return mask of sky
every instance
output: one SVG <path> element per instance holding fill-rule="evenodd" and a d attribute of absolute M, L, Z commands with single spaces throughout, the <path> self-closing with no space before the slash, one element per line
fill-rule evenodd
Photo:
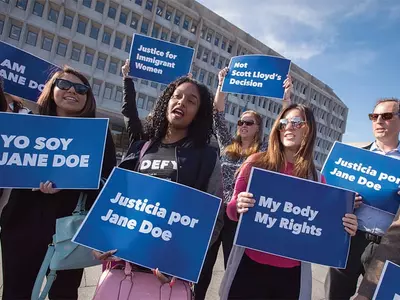
<path fill-rule="evenodd" d="M 270 47 L 331 87 L 338 96 L 349 108 L 346 132 L 343 138 L 343 142 L 362 142 L 373 141 L 372 128 L 368 117 L 377 99 L 384 97 L 400 97 L 400 1 L 395 0 L 234 0 L 197 0 L 202 4 Z"/>

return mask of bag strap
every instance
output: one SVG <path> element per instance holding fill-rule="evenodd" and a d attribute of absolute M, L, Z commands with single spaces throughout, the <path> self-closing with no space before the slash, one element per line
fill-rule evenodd
<path fill-rule="evenodd" d="M 139 157 L 133 171 L 137 171 L 139 168 L 141 161 L 147 150 L 148 150 L 152 143 L 151 141 L 146 141 L 143 145 L 140 151 L 139 156 Z"/>
<path fill-rule="evenodd" d="M 52 270 L 50 272 L 48 276 L 47 277 L 47 281 L 45 286 L 42 292 L 41 293 L 41 288 L 47 272 L 49 268 L 51 260 L 54 254 L 55 250 L 55 248 L 53 244 L 49 245 L 49 246 L 37 276 L 35 282 L 32 292 L 31 296 L 31 300 L 45 300 L 50 289 L 53 283 L 56 278 L 56 271 Z"/>
<path fill-rule="evenodd" d="M 87 194 L 83 192 L 81 192 L 78 200 L 77 205 L 73 212 L 73 214 L 83 214 L 85 211 L 86 202 L 87 198 Z"/>
<path fill-rule="evenodd" d="M 125 266 L 124 271 L 126 276 L 128 276 L 132 274 L 132 267 L 130 263 L 126 261 L 125 262 Z"/>

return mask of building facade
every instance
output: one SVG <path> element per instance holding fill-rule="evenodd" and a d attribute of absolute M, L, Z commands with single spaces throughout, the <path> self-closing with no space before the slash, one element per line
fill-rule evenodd
<path fill-rule="evenodd" d="M 110 118 L 118 153 L 122 155 L 127 146 L 127 137 L 120 112 L 122 97 L 122 87 L 121 68 L 129 54 L 133 33 L 139 33 L 195 48 L 195 55 L 192 70 L 193 76 L 215 92 L 218 82 L 218 71 L 229 64 L 230 57 L 245 54 L 254 54 L 281 55 L 194 0 L 27 0 L 0 0 L 0 40 L 7 42 L 58 65 L 68 64 L 84 73 L 90 80 L 98 105 L 98 115 Z M 331 88 L 293 63 L 290 72 L 293 78 L 294 88 L 293 101 L 311 106 L 318 122 L 318 136 L 316 144 L 315 158 L 317 166 L 321 167 L 335 139 L 341 141 L 346 128 L 348 109 Z M 253 109 L 263 116 L 263 130 L 265 140 L 282 105 L 279 99 L 229 94 L 226 103 L 226 117 L 229 128 L 234 135 L 238 118 L 245 109 Z M 152 82 L 135 78 L 139 113 L 142 119 L 147 115 L 165 86 Z"/>

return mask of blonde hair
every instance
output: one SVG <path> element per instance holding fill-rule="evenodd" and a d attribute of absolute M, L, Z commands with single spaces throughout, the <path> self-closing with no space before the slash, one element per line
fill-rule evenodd
<path fill-rule="evenodd" d="M 249 148 L 243 151 L 242 144 L 241 135 L 240 137 L 239 129 L 237 129 L 237 134 L 230 145 L 225 148 L 224 154 L 232 159 L 237 160 L 243 157 L 247 157 L 253 154 L 258 152 L 260 147 L 262 132 L 261 128 L 262 124 L 262 119 L 260 115 L 256 112 L 252 110 L 247 110 L 241 114 L 240 119 L 246 114 L 250 114 L 254 117 L 256 125 L 259 126 L 258 132 L 255 136 Z"/>

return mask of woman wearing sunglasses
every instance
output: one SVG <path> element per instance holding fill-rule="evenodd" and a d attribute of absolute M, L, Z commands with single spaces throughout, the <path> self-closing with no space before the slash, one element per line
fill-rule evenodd
<path fill-rule="evenodd" d="M 316 135 L 316 123 L 312 111 L 308 107 L 298 104 L 292 104 L 280 113 L 271 130 L 267 152 L 254 154 L 248 158 L 241 168 L 236 182 L 233 196 L 227 207 L 227 213 L 230 219 L 238 222 L 239 214 L 245 213 L 254 206 L 255 201 L 252 194 L 246 192 L 247 186 L 252 166 L 302 178 L 325 183 L 324 177 L 319 174 L 315 167 L 313 158 Z M 299 298 L 300 292 L 311 297 L 311 278 L 305 278 L 306 274 L 311 274 L 310 264 L 302 264 L 298 261 L 239 247 L 234 246 L 223 281 L 220 292 L 222 300 L 229 299 L 256 300 L 271 299 L 309 299 L 303 296 Z M 344 230 L 353 236 L 357 229 L 357 217 L 352 214 L 346 214 L 343 219 Z M 308 273 L 304 268 L 308 268 Z"/>
<path fill-rule="evenodd" d="M 56 219 L 70 215 L 76 206 L 81 190 L 58 190 L 48 181 L 40 184 L 40 190 L 14 189 L 11 193 L 10 198 L 1 215 L 1 238 L 3 277 L 3 300 L 30 299 L 35 280 L 47 250 L 55 231 Z M 89 83 L 84 75 L 66 66 L 63 70 L 56 72 L 46 84 L 37 102 L 40 115 L 64 117 L 79 117 L 94 118 L 96 111 L 96 102 Z M 80 286 L 83 270 L 57 271 L 57 279 L 52 286 L 49 295 L 49 299 L 78 299 L 77 291 Z M 108 132 L 102 168 L 102 177 L 108 177 L 116 163 L 114 143 L 110 132 Z M 87 191 L 87 206 L 91 206 L 96 198 L 98 191 Z"/>
<path fill-rule="evenodd" d="M 221 90 L 223 81 L 229 70 L 228 68 L 224 68 L 219 73 L 219 83 L 214 101 L 214 128 L 220 150 L 223 185 L 223 198 L 225 206 L 229 202 L 233 194 L 236 172 L 248 156 L 255 153 L 266 150 L 268 144 L 262 142 L 262 116 L 255 111 L 249 110 L 242 113 L 237 123 L 236 136 L 233 137 L 226 124 L 225 115 L 225 94 Z M 200 299 L 204 299 L 212 276 L 212 272 L 217 256 L 220 245 L 222 242 L 225 269 L 233 243 L 237 223 L 232 221 L 225 215 L 224 218 L 224 226 L 220 234 L 219 240 L 210 250 L 203 268 L 203 272 L 196 290 L 196 294 Z M 285 92 L 283 102 L 284 107 L 290 104 L 290 100 L 292 85 L 291 79 L 289 76 L 284 83 Z"/>

